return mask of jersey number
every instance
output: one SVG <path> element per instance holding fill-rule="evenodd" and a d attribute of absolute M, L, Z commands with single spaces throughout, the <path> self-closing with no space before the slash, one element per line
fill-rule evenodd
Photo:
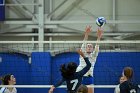
<path fill-rule="evenodd" d="M 136 93 L 136 90 L 135 89 L 131 89 L 130 92 L 131 93 Z"/>
<path fill-rule="evenodd" d="M 74 83 L 72 89 L 73 90 L 74 90 L 78 83 L 78 79 L 74 79 L 73 81 L 72 79 L 70 83 Z"/>

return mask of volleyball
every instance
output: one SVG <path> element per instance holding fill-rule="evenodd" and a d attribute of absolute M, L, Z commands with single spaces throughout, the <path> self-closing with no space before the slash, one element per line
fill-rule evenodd
<path fill-rule="evenodd" d="M 96 19 L 96 23 L 99 27 L 103 27 L 104 25 L 105 23 L 106 25 L 106 19 L 103 17 L 99 17 Z"/>

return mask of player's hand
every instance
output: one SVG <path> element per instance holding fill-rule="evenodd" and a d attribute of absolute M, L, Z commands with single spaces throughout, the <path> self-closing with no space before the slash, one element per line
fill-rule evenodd
<path fill-rule="evenodd" d="M 83 57 L 84 59 L 85 56 L 81 49 L 79 49 L 78 48 L 77 53 Z"/>
<path fill-rule="evenodd" d="M 100 38 L 101 38 L 103 33 L 103 29 L 100 27 L 99 29 L 98 27 L 97 34 L 98 40 L 100 40 Z"/>
<path fill-rule="evenodd" d="M 87 26 L 85 30 L 85 35 L 84 39 L 87 40 L 88 38 L 89 33 L 92 31 L 91 26 Z"/>
<path fill-rule="evenodd" d="M 85 33 L 89 33 L 88 34 L 92 31 L 91 26 L 86 26 Z"/>
<path fill-rule="evenodd" d="M 48 93 L 53 93 L 53 90 L 51 88 Z"/>
<path fill-rule="evenodd" d="M 48 93 L 53 93 L 54 87 L 55 86 L 52 86 L 49 91 Z"/>

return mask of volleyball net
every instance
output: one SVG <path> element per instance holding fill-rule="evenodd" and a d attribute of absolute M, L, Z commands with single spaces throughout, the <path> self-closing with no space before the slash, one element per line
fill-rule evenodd
<path fill-rule="evenodd" d="M 76 52 L 77 49 L 81 48 L 83 41 L 40 41 L 42 42 L 34 41 L 0 41 L 0 76 L 11 73 L 16 77 L 16 82 L 17 80 L 16 87 L 17 87 L 19 91 L 24 91 L 36 93 L 38 92 L 41 93 L 47 92 L 50 86 L 54 84 L 61 78 L 61 74 L 59 70 L 60 65 L 64 63 L 73 62 L 77 62 L 75 63 L 79 64 L 79 56 Z M 123 68 L 127 66 L 129 66 L 133 68 L 135 73 L 133 79 L 135 83 L 136 81 L 139 85 L 140 83 L 140 61 L 139 63 L 140 57 L 140 41 L 100 41 L 99 43 L 100 51 L 98 55 L 94 69 L 94 86 L 88 86 L 90 87 L 94 87 L 95 89 L 95 93 L 101 93 L 101 91 L 106 91 L 103 93 L 111 93 L 113 92 L 116 85 L 119 84 L 119 79 L 122 73 Z M 66 89 L 65 84 L 54 92 L 55 93 L 65 93 Z M 98 42 L 94 41 L 88 41 L 85 43 L 91 43 L 94 45 Z M 23 93 L 25 92 L 21 92 L 19 93 Z"/>

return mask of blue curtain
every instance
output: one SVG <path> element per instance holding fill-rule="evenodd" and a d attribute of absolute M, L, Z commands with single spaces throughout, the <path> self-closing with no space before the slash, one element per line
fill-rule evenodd
<path fill-rule="evenodd" d="M 0 6 L 0 21 L 4 21 L 5 19 L 5 6 Z M 0 4 L 3 4 L 4 2 L 4 0 L 0 0 Z"/>

